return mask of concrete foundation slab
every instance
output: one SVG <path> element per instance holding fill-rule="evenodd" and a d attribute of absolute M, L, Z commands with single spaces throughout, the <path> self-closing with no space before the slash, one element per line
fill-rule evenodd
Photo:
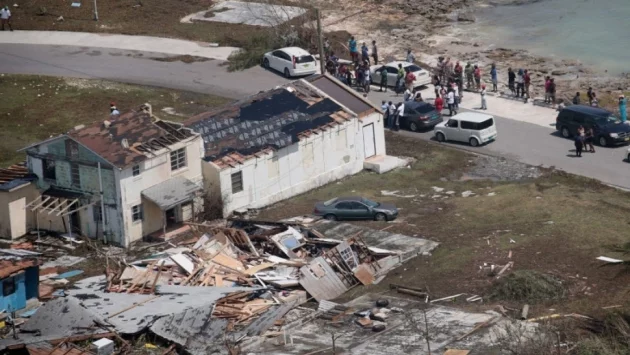
<path fill-rule="evenodd" d="M 381 174 L 388 172 L 397 168 L 406 166 L 409 162 L 407 160 L 392 156 L 386 155 L 377 155 L 364 160 L 364 169 L 376 172 L 376 173 Z"/>
<path fill-rule="evenodd" d="M 196 21 L 201 21 L 218 22 L 269 27 L 276 26 L 303 14 L 308 10 L 300 7 L 276 5 L 251 2 L 227 1 L 218 3 L 209 10 L 197 13 L 191 16 L 189 20 Z"/>

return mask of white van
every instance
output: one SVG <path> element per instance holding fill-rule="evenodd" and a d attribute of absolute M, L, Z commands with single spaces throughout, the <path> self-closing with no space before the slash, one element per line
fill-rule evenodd
<path fill-rule="evenodd" d="M 447 140 L 463 142 L 468 142 L 471 146 L 475 147 L 496 139 L 497 133 L 494 117 L 487 114 L 471 112 L 463 112 L 455 115 L 445 122 L 436 125 L 434 130 L 436 139 L 441 143 Z"/>

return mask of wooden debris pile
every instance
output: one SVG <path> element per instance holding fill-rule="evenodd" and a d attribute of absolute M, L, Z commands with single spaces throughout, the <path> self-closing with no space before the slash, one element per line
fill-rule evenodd
<path fill-rule="evenodd" d="M 224 297 L 215 304 L 212 314 L 212 318 L 222 318 L 229 319 L 228 328 L 229 332 L 233 330 L 238 326 L 243 326 L 249 324 L 261 314 L 265 313 L 270 307 L 276 304 L 275 301 L 262 298 L 259 298 L 255 292 L 238 292 L 231 295 Z"/>

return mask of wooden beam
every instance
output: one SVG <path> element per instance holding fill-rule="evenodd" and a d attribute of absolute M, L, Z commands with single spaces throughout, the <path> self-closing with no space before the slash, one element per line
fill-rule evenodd
<path fill-rule="evenodd" d="M 33 211 L 37 211 L 35 210 L 44 204 L 53 197 L 49 196 L 47 196 L 42 202 L 35 206 L 30 209 Z"/>
<path fill-rule="evenodd" d="M 78 202 L 78 199 L 74 199 L 72 202 L 68 203 L 67 204 L 67 199 L 66 201 L 67 205 L 55 215 L 59 216 L 67 210 L 73 205 Z"/>

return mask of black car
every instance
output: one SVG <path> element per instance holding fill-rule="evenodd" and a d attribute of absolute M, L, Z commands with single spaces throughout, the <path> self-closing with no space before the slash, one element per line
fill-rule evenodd
<path fill-rule="evenodd" d="M 556 129 L 561 132 L 563 137 L 569 138 L 577 134 L 578 127 L 582 126 L 586 129 L 593 127 L 595 142 L 602 146 L 609 146 L 627 143 L 630 141 L 630 125 L 623 123 L 609 111 L 600 108 L 581 105 L 572 105 L 562 109 L 558 115 L 556 121 Z"/>
<path fill-rule="evenodd" d="M 434 106 L 426 102 L 410 101 L 406 101 L 404 104 L 404 117 L 400 117 L 400 126 L 409 128 L 412 131 L 417 131 L 421 129 L 426 129 L 431 128 L 443 121 L 442 115 L 436 110 Z"/>

